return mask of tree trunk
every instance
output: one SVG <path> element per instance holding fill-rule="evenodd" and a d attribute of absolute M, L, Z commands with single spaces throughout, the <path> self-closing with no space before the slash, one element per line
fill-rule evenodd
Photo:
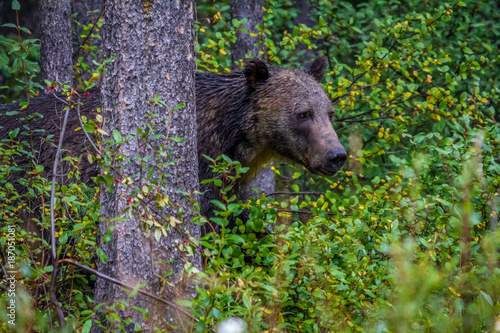
<path fill-rule="evenodd" d="M 295 0 L 293 7 L 300 11 L 297 17 L 293 20 L 294 26 L 299 26 L 300 24 L 304 24 L 310 28 L 314 27 L 315 23 L 311 15 L 311 7 L 310 0 Z M 302 44 L 297 47 L 297 51 L 306 50 L 303 56 L 303 60 L 307 62 L 313 60 L 317 56 L 318 51 L 313 49 L 309 49 L 306 45 Z M 314 43 L 318 42 L 317 40 L 313 40 Z"/>
<path fill-rule="evenodd" d="M 261 8 L 265 6 L 263 0 L 231 0 L 231 17 L 240 20 L 247 17 L 248 21 L 242 27 L 252 33 L 259 33 L 255 27 L 260 24 L 263 25 L 264 20 L 263 18 L 264 12 Z M 262 39 L 259 37 L 253 37 L 247 33 L 243 32 L 236 32 L 237 40 L 231 46 L 231 51 L 233 67 L 236 61 L 246 58 L 246 54 L 265 61 L 265 47 L 263 43 L 259 46 L 254 46 Z M 273 193 L 275 190 L 275 180 L 274 173 L 270 166 L 266 166 L 260 173 L 256 175 L 245 191 L 244 196 L 257 196 L 251 189 L 255 188 L 261 193 Z"/>
<path fill-rule="evenodd" d="M 294 3 L 293 7 L 301 12 L 299 14 L 294 20 L 294 24 L 296 25 L 303 24 L 311 28 L 315 25 L 315 23 L 313 19 L 312 19 L 310 15 L 311 9 L 310 0 L 295 0 Z"/>
<path fill-rule="evenodd" d="M 87 37 L 89 39 L 81 37 L 84 32 L 83 26 L 91 24 L 95 25 L 102 14 L 101 11 L 103 7 L 104 0 L 71 0 L 71 9 L 72 13 L 77 14 L 73 23 L 72 49 L 73 55 L 73 64 L 75 65 L 80 57 L 83 57 L 83 62 L 85 63 L 91 68 L 95 67 L 92 63 L 93 59 L 100 63 L 101 63 L 102 59 L 92 57 L 89 53 L 91 52 L 85 50 L 81 47 L 85 40 L 86 39 L 90 42 L 90 46 L 97 46 L 98 49 L 102 49 L 102 39 Z M 87 80 L 91 77 L 90 73 L 84 73 L 80 74 L 76 74 L 77 77 L 81 75 L 82 80 Z M 94 26 L 92 33 L 100 34 L 100 31 L 97 31 L 98 27 Z M 96 13 L 88 13 L 96 10 L 100 11 Z M 98 54 L 97 50 L 92 53 Z"/>
<path fill-rule="evenodd" d="M 190 235 L 198 239 L 200 235 L 200 227 L 190 222 L 194 216 L 191 206 L 178 191 L 192 193 L 198 189 L 198 173 L 195 102 L 195 77 L 196 65 L 194 42 L 194 29 L 195 9 L 194 0 L 162 0 L 156 1 L 108 0 L 103 15 L 103 41 L 104 57 L 118 56 L 107 66 L 108 70 L 103 79 L 102 90 L 103 109 L 107 132 L 111 133 L 114 128 L 119 130 L 123 138 L 129 135 L 137 136 L 137 128 L 146 128 L 141 123 L 146 122 L 148 110 L 160 115 L 155 121 L 161 134 L 185 138 L 185 143 L 166 141 L 175 153 L 167 162 L 179 159 L 174 165 L 166 166 L 163 175 L 170 174 L 169 183 L 163 186 L 161 193 L 167 194 L 172 202 L 179 205 L 183 210 L 181 230 L 189 230 Z M 147 280 L 145 290 L 165 299 L 193 298 L 196 294 L 193 282 L 182 278 L 183 269 L 187 263 L 177 250 L 176 240 L 189 237 L 177 234 L 172 230 L 158 243 L 154 237 L 146 238 L 146 233 L 141 228 L 138 214 L 129 215 L 123 213 L 132 189 L 142 187 L 146 180 L 141 181 L 136 177 L 139 171 L 138 160 L 133 156 L 142 154 L 153 159 L 147 163 L 146 171 L 152 166 L 163 168 L 160 164 L 167 160 L 152 152 L 166 142 L 161 138 L 150 142 L 152 149 L 142 147 L 140 140 L 130 140 L 119 148 L 119 153 L 124 153 L 133 163 L 121 162 L 121 173 L 136 179 L 128 189 L 123 183 L 116 183 L 113 194 L 103 189 L 101 196 L 102 209 L 100 214 L 104 220 L 122 216 L 125 220 L 113 222 L 116 226 L 110 242 L 102 246 L 108 261 L 107 265 L 99 264 L 99 271 L 133 286 Z M 149 327 L 160 326 L 164 319 L 170 322 L 178 322 L 175 311 L 142 296 L 137 296 L 130 302 L 135 306 L 146 308 L 151 316 Z M 121 288 L 99 278 L 96 287 L 96 303 L 110 303 L 127 299 Z M 169 127 L 169 109 L 158 105 L 154 107 L 147 103 L 157 95 L 170 107 L 185 103 L 181 109 L 171 111 L 171 122 Z M 157 275 L 164 276 L 169 269 L 173 270 L 171 286 L 163 287 Z M 132 310 L 128 313 L 137 322 L 147 325 L 139 312 Z M 201 269 L 201 259 L 196 253 L 190 260 L 196 268 Z M 106 230 L 109 223 L 101 222 L 101 236 Z M 178 217 L 176 209 L 164 214 Z"/>
<path fill-rule="evenodd" d="M 246 17 L 249 20 L 241 27 L 252 33 L 258 33 L 255 25 L 263 25 L 263 12 L 262 7 L 264 7 L 264 0 L 230 0 L 231 12 L 231 19 L 235 18 L 241 20 Z M 248 55 L 251 57 L 263 59 L 265 54 L 259 52 L 264 50 L 264 46 L 263 42 L 260 46 L 255 46 L 255 44 L 262 40 L 261 37 L 254 37 L 245 32 L 238 31 L 236 34 L 237 39 L 235 43 L 231 45 L 231 49 L 232 61 L 233 63 L 241 59 L 245 59 Z"/>
<path fill-rule="evenodd" d="M 41 76 L 42 82 L 45 80 L 67 83 L 71 82 L 72 76 L 72 61 L 71 38 L 71 11 L 70 0 L 45 0 L 40 2 L 40 60 Z"/>

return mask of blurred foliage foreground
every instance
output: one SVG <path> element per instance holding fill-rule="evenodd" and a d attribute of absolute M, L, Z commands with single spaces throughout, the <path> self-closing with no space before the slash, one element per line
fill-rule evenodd
<path fill-rule="evenodd" d="M 221 188 L 221 199 L 216 203 L 221 234 L 209 234 L 199 241 L 188 237 L 179 243 L 188 278 L 199 280 L 198 298 L 176 301 L 198 319 L 189 329 L 201 332 L 215 328 L 224 318 L 239 317 L 245 321 L 249 332 L 346 332 L 357 331 L 396 332 L 500 332 L 500 283 L 498 214 L 500 172 L 498 139 L 500 9 L 497 1 L 377 1 L 361 2 L 311 0 L 312 27 L 296 22 L 299 13 L 290 0 L 270 0 L 265 4 L 265 26 L 258 26 L 269 64 L 296 67 L 313 54 L 326 54 L 330 63 L 325 87 L 337 111 L 335 128 L 351 156 L 344 170 L 331 179 L 313 176 L 301 167 L 274 164 L 279 192 L 242 203 L 224 194 L 245 169 L 226 158 L 218 157 L 213 166 L 225 176 L 213 181 Z M 34 331 L 59 330 L 47 293 L 51 274 L 48 202 L 50 179 L 43 178 L 43 167 L 35 163 L 36 147 L 16 139 L 20 133 L 32 130 L 27 127 L 9 133 L 11 139 L 0 142 L 0 212 L 3 273 L 10 255 L 15 254 L 17 271 L 17 326 L 9 326 L 7 312 L 0 311 L 1 330 Z M 98 260 L 107 262 L 99 244 L 109 241 L 113 226 L 98 240 L 99 205 L 94 198 L 99 191 L 112 189 L 114 182 L 134 183 L 134 177 L 122 180 L 112 175 L 113 147 L 124 141 L 117 131 L 108 136 L 99 127 L 103 117 L 85 121 L 85 131 L 99 140 L 106 140 L 111 148 L 100 154 L 66 157 L 73 166 L 64 184 L 58 184 L 55 201 L 58 255 L 62 258 L 71 258 L 93 268 Z M 109 306 L 93 303 L 94 273 L 64 265 L 58 275 L 58 298 L 68 323 L 65 329 L 87 332 L 98 322 L 108 331 L 121 331 L 132 320 L 118 317 L 119 310 L 142 311 L 129 305 L 127 300 Z M 198 68 L 218 72 L 230 71 L 230 43 L 244 22 L 229 19 L 229 1 L 198 1 Z M 16 37 L 1 36 L 0 64 L 10 83 L 5 99 L 32 97 L 38 90 L 36 56 L 38 41 L 14 24 Z M 158 239 L 168 232 L 182 232 L 182 224 L 174 217 L 164 222 L 147 209 L 153 202 L 160 211 L 169 201 L 154 189 L 168 186 L 168 177 L 154 181 L 146 171 L 142 189 L 133 190 L 129 199 L 130 213 L 142 216 L 145 230 Z M 87 66 L 82 58 L 74 67 L 80 90 L 93 86 L 104 69 L 98 48 L 84 45 L 83 49 L 94 62 Z M 100 163 L 104 171 L 95 189 L 79 182 L 79 162 L 82 157 Z M 42 236 L 23 230 L 19 212 L 35 214 Z M 136 138 L 147 145 L 155 137 L 152 122 L 144 122 Z M 248 222 L 238 221 L 235 230 L 225 228 L 228 217 L 245 209 L 250 211 Z M 202 273 L 191 268 L 188 259 L 196 250 L 203 254 L 205 269 Z M 100 37 L 94 25 L 84 28 L 84 42 Z M 8 284 L 1 284 L 2 309 L 8 305 Z M 33 162 L 28 165 L 16 165 L 16 155 L 27 154 Z M 166 163 L 172 163 L 168 146 L 153 151 L 164 157 Z M 156 328 L 157 333 L 175 329 L 174 323 L 165 322 Z M 18 180 L 15 176 L 20 169 L 28 170 L 28 176 Z M 159 276 L 167 288 L 171 276 Z M 10 225 L 15 227 L 14 237 L 8 235 Z M 206 223 L 200 215 L 195 222 Z M 136 156 L 138 165 L 144 156 Z M 137 332 L 145 328 L 135 324 Z"/>

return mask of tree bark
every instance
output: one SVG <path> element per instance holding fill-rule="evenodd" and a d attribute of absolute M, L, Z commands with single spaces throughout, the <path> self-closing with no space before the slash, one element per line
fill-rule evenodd
<path fill-rule="evenodd" d="M 263 25 L 264 21 L 262 7 L 264 7 L 264 0 L 231 0 L 231 17 L 240 20 L 247 17 L 248 21 L 242 27 L 252 33 L 259 33 L 255 27 L 260 24 Z M 246 54 L 265 61 L 265 47 L 263 43 L 259 46 L 254 45 L 262 39 L 259 37 L 253 37 L 249 34 L 244 32 L 236 32 L 237 39 L 235 43 L 231 44 L 231 54 L 233 67 L 235 66 L 235 62 L 241 59 L 246 59 Z M 259 173 L 254 178 L 245 191 L 244 196 L 257 196 L 251 189 L 255 188 L 261 193 L 271 193 L 275 192 L 275 178 L 274 173 L 270 166 L 267 166 Z"/>
<path fill-rule="evenodd" d="M 118 56 L 107 66 L 108 71 L 104 76 L 102 86 L 103 109 L 107 132 L 111 133 L 114 128 L 118 129 L 124 139 L 128 135 L 137 135 L 137 127 L 146 128 L 141 123 L 145 122 L 148 110 L 160 115 L 155 121 L 161 134 L 185 138 L 184 144 L 167 140 L 175 153 L 168 161 L 178 160 L 175 164 L 167 167 L 164 174 L 171 174 L 168 188 L 163 189 L 173 203 L 179 204 L 183 211 L 181 219 L 184 223 L 181 228 L 189 231 L 190 235 L 198 239 L 200 235 L 200 227 L 190 222 L 194 216 L 191 206 L 178 191 L 192 193 L 198 189 L 198 173 L 195 100 L 195 77 L 196 65 L 194 42 L 194 29 L 195 9 L 194 0 L 162 0 L 156 1 L 108 0 L 103 15 L 103 43 L 104 57 Z M 116 183 L 113 194 L 103 189 L 101 196 L 102 209 L 100 214 L 104 220 L 123 216 L 123 221 L 113 222 L 116 226 L 110 242 L 101 247 L 107 255 L 108 264 L 98 264 L 100 272 L 134 286 L 147 280 L 146 291 L 168 300 L 194 297 L 196 293 L 193 281 L 183 280 L 182 276 L 186 261 L 177 250 L 176 239 L 182 241 L 186 236 L 176 234 L 173 230 L 158 243 L 154 237 L 146 238 L 145 233 L 139 226 L 139 216 L 123 213 L 132 189 L 142 187 L 136 176 L 133 186 L 127 188 L 123 183 Z M 121 172 L 133 178 L 139 172 L 138 161 L 134 156 L 143 153 L 152 159 L 145 169 L 165 163 L 166 157 L 160 158 L 138 140 L 130 140 L 119 148 L 133 163 L 121 162 Z M 146 308 L 151 316 L 149 327 L 160 327 L 164 319 L 170 322 L 179 322 L 175 311 L 142 296 L 137 296 L 131 301 L 134 306 Z M 112 303 L 121 299 L 127 299 L 121 288 L 102 279 L 97 279 L 95 303 Z M 171 112 L 171 122 L 169 128 L 169 109 L 158 105 L 153 108 L 148 102 L 157 95 L 171 108 L 184 101 L 185 106 Z M 158 275 L 163 276 L 169 269 L 173 270 L 171 285 L 164 288 Z M 136 321 L 146 326 L 141 314 L 132 310 L 128 313 Z M 199 255 L 190 258 L 196 268 L 201 269 L 201 261 Z M 164 143 L 164 138 L 150 142 L 154 150 Z M 100 224 L 101 235 L 105 232 L 109 223 Z M 170 210 L 168 214 L 178 217 L 178 210 Z"/>
<path fill-rule="evenodd" d="M 42 83 L 44 80 L 55 81 L 65 83 L 71 82 L 72 76 L 72 61 L 71 38 L 71 11 L 70 0 L 45 0 L 40 2 L 40 61 L 41 75 Z"/>
<path fill-rule="evenodd" d="M 258 33 L 255 25 L 263 25 L 263 12 L 262 7 L 264 7 L 264 0 L 230 0 L 231 14 L 231 19 L 235 18 L 241 20 L 246 17 L 249 20 L 241 27 L 252 33 Z M 231 45 L 231 54 L 233 63 L 241 59 L 245 59 L 249 55 L 251 57 L 263 59 L 264 57 L 264 49 L 265 47 L 263 43 L 259 46 L 254 45 L 263 39 L 260 37 L 254 37 L 247 33 L 239 31 L 236 34 L 237 39 L 235 43 Z"/>

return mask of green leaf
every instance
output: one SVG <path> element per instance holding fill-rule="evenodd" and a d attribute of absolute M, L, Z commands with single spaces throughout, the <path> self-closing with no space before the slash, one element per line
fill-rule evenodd
<path fill-rule="evenodd" d="M 85 123 L 84 128 L 87 133 L 94 133 L 95 131 L 95 126 L 94 126 L 90 124 L 86 124 Z"/>
<path fill-rule="evenodd" d="M 63 232 L 59 237 L 58 239 L 60 244 L 65 244 L 67 242 L 68 238 L 68 234 L 67 232 Z"/>
<path fill-rule="evenodd" d="M 16 138 L 19 132 L 19 128 L 17 128 L 13 130 L 8 133 L 9 137 L 12 139 Z"/>
<path fill-rule="evenodd" d="M 193 303 L 191 301 L 187 300 L 179 300 L 175 302 L 177 303 L 175 304 L 177 304 L 184 307 L 192 307 Z"/>
<path fill-rule="evenodd" d="M 61 201 L 64 202 L 71 202 L 77 199 L 77 197 L 75 196 L 71 196 L 67 197 L 63 197 Z"/>
<path fill-rule="evenodd" d="M 8 27 L 12 28 L 17 29 L 17 26 L 11 23 L 5 23 L 7 24 L 3 24 L 2 27 Z"/>
<path fill-rule="evenodd" d="M 124 288 L 124 290 L 130 298 L 135 297 L 135 296 L 138 292 L 140 288 L 144 287 L 148 284 L 147 283 L 146 281 L 135 286 L 131 292 L 130 293 L 125 290 Z M 133 306 L 133 308 L 143 313 L 146 313 L 147 311 L 148 310 L 136 307 Z"/>
<path fill-rule="evenodd" d="M 102 249 L 98 248 L 96 249 L 96 253 L 101 260 L 101 261 L 103 264 L 107 264 L 107 257 L 105 253 L 104 253 Z"/>
<path fill-rule="evenodd" d="M 180 108 L 184 107 L 185 103 L 183 102 L 181 103 L 180 103 L 177 105 L 173 107 L 172 106 L 172 110 L 180 109 Z"/>
<path fill-rule="evenodd" d="M 247 309 L 251 309 L 252 305 L 251 306 L 251 302 L 250 300 L 246 294 L 243 294 L 242 299 L 242 300 L 244 304 Z"/>
<path fill-rule="evenodd" d="M 113 136 L 114 140 L 118 143 L 121 143 L 123 141 L 122 138 L 121 134 L 120 133 L 117 129 L 113 129 Z"/>
<path fill-rule="evenodd" d="M 89 333 L 92 326 L 92 320 L 90 319 L 86 321 L 83 326 L 81 332 L 84 333 Z"/>
<path fill-rule="evenodd" d="M 220 209 L 224 211 L 226 211 L 227 208 L 226 207 L 223 203 L 217 200 L 211 200 L 211 204 L 212 203 Z"/>
<path fill-rule="evenodd" d="M 468 93 L 464 92 L 460 95 L 460 100 L 461 102 L 465 102 L 467 98 L 467 94 Z"/>

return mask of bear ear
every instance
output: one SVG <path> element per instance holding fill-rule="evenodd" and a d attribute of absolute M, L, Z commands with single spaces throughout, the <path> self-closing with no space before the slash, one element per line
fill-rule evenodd
<path fill-rule="evenodd" d="M 315 78 L 316 81 L 320 82 L 323 80 L 325 73 L 327 62 L 327 60 L 325 56 L 319 56 L 312 62 L 308 64 L 304 67 L 304 72 L 310 75 Z"/>
<path fill-rule="evenodd" d="M 269 77 L 269 71 L 267 65 L 263 61 L 256 59 L 246 59 L 244 62 L 244 67 L 243 71 L 246 78 L 247 82 L 250 87 L 255 88 L 260 84 L 265 82 Z"/>

